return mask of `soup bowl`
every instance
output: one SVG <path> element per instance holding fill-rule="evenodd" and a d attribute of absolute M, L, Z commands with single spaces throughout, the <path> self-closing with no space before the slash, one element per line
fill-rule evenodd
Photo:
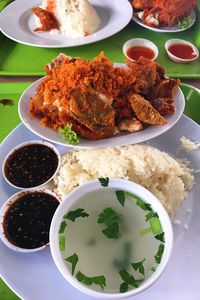
<path fill-rule="evenodd" d="M 153 194 L 143 187 L 133 182 L 121 179 L 109 178 L 100 178 L 82 185 L 69 194 L 61 203 L 54 214 L 50 229 L 50 248 L 53 259 L 58 269 L 67 281 L 78 290 L 93 297 L 104 299 L 122 299 L 130 297 L 142 292 L 148 288 L 157 281 L 165 269 L 169 260 L 173 244 L 173 235 L 172 226 L 168 215 L 161 203 Z"/>

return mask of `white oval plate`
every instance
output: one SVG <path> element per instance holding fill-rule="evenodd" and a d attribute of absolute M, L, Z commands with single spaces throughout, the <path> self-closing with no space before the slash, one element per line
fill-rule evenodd
<path fill-rule="evenodd" d="M 191 11 L 190 17 L 192 18 L 192 22 L 191 23 L 188 27 L 184 28 L 181 28 L 177 25 L 175 25 L 171 27 L 152 27 L 146 24 L 141 20 L 138 17 L 134 11 L 133 14 L 132 20 L 136 22 L 137 24 L 141 25 L 141 26 L 153 31 L 158 32 L 179 32 L 184 31 L 192 27 L 194 24 L 196 20 L 196 15 L 194 10 Z"/>
<path fill-rule="evenodd" d="M 123 29 L 128 24 L 132 17 L 133 12 L 130 3 L 126 0 L 119 0 L 115 1 L 105 0 L 90 0 L 90 3 L 96 8 L 101 20 L 101 24 L 98 31 L 85 37 L 73 39 L 60 34 L 54 35 L 48 32 L 33 32 L 36 27 L 35 17 L 31 10 L 32 7 L 41 5 L 42 0 L 15 0 L 2 11 L 0 15 L 0 30 L 9 38 L 20 43 L 33 46 L 51 48 L 57 48 L 77 46 L 88 44 L 105 39 L 106 38 L 113 35 Z"/>
<path fill-rule="evenodd" d="M 80 138 L 80 143 L 76 145 L 71 145 L 62 139 L 58 133 L 49 128 L 42 126 L 39 122 L 39 118 L 32 118 L 29 113 L 29 105 L 30 99 L 36 92 L 38 86 L 42 80 L 41 78 L 28 87 L 21 96 L 18 109 L 20 118 L 26 127 L 34 133 L 43 138 L 54 143 L 70 147 L 83 147 L 81 148 L 96 147 L 121 146 L 129 144 L 134 144 L 146 141 L 151 139 L 162 134 L 171 128 L 180 118 L 183 113 L 185 105 L 185 99 L 183 93 L 179 87 L 175 95 L 175 99 L 174 103 L 175 107 L 175 112 L 172 116 L 166 116 L 167 124 L 163 126 L 151 126 L 141 131 L 133 133 L 127 133 L 116 135 L 112 137 L 98 140 L 97 141 Z"/>
<path fill-rule="evenodd" d="M 200 173 L 195 173 L 195 179 L 196 183 L 184 202 L 182 204 L 177 216 L 181 223 L 180 225 L 173 225 L 175 246 L 168 266 L 165 272 L 155 285 L 141 294 L 130 298 L 130 300 L 156 300 L 160 299 L 165 300 L 199 300 L 199 289 L 200 275 L 199 271 L 200 267 L 199 253 L 200 245 L 200 229 L 199 225 L 200 205 L 199 197 L 200 191 Z M 67 282 L 58 271 L 53 261 L 49 248 L 42 251 L 26 255 L 10 250 L 0 239 L 0 255 L 1 259 L 0 268 L 0 275 L 21 299 L 28 300 L 64 300 L 68 299 L 73 300 L 93 300 L 95 299 L 81 293 L 71 286 Z M 179 140 L 183 135 L 192 140 L 200 140 L 200 126 L 187 117 L 183 115 L 176 125 L 163 135 L 152 140 L 149 144 L 172 155 L 176 155 L 176 151 L 179 145 Z M 13 130 L 0 146 L 0 170 L 4 159 L 7 153 L 18 144 L 30 140 L 38 139 L 38 137 L 32 133 L 22 124 Z M 16 191 L 3 180 L 2 173 L 0 172 L 0 207 Z M 195 169 L 200 169 L 200 149 L 186 155 L 191 162 L 191 166 Z M 62 153 L 66 151 L 66 147 L 58 146 L 58 150 Z M 184 225 L 188 225 L 188 230 L 185 229 Z"/>

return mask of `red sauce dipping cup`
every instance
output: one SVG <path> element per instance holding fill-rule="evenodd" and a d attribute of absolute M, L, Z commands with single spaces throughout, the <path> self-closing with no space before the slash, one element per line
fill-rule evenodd
<path fill-rule="evenodd" d="M 169 39 L 165 44 L 165 48 L 168 55 L 170 59 L 176 63 L 187 63 L 196 60 L 199 56 L 199 52 L 197 48 L 191 43 L 185 40 L 179 39 Z"/>
<path fill-rule="evenodd" d="M 141 38 L 136 38 L 134 39 L 128 40 L 123 46 L 123 52 L 126 57 L 127 58 L 133 61 L 137 61 L 141 55 L 142 56 L 145 57 L 149 59 L 154 60 L 157 58 L 159 52 L 157 47 L 154 43 L 149 40 Z"/>

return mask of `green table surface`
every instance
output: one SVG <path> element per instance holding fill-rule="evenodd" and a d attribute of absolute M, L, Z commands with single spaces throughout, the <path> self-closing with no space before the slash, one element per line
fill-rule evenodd
<path fill-rule="evenodd" d="M 80 56 L 86 59 L 91 59 L 97 55 L 100 51 L 104 51 L 105 55 L 110 58 L 113 62 L 117 62 L 121 63 L 125 61 L 125 58 L 122 51 L 122 47 L 125 41 L 137 37 L 146 38 L 154 42 L 159 47 L 159 55 L 157 61 L 166 68 L 166 74 L 173 77 L 186 78 L 200 78 L 200 59 L 190 63 L 184 64 L 177 64 L 171 61 L 168 57 L 165 50 L 164 45 L 166 41 L 171 38 L 182 38 L 195 44 L 199 49 L 200 45 L 200 16 L 197 10 L 196 12 L 197 18 L 195 24 L 188 30 L 178 33 L 160 33 L 149 30 L 138 25 L 132 21 L 120 32 L 104 40 L 83 46 L 64 48 L 53 48 L 55 49 L 47 48 L 33 47 L 14 42 L 5 37 L 3 34 L 0 34 L 0 75 L 4 76 L 11 75 L 27 76 L 31 75 L 35 76 L 44 74 L 44 66 L 48 63 L 61 52 L 65 53 L 72 56 Z M 0 0 L 0 11 L 4 8 L 9 0 Z"/>
<path fill-rule="evenodd" d="M 10 83 L 0 83 L 0 142 L 8 135 L 10 131 L 18 125 L 20 121 L 17 111 L 18 103 L 20 96 L 23 92 L 30 84 L 30 82 L 21 82 L 14 83 L 8 82 Z M 198 123 L 200 124 L 200 117 L 199 113 L 200 101 L 200 91 L 197 89 L 185 84 L 181 84 L 181 88 L 185 96 L 186 101 L 185 114 L 186 114 Z M 0 278 L 0 300 L 15 300 L 19 299 L 6 285 Z M 1 104 L 1 99 L 8 99 L 13 100 L 12 105 L 5 105 Z M 48 300 L 47 298 L 43 300 Z"/>

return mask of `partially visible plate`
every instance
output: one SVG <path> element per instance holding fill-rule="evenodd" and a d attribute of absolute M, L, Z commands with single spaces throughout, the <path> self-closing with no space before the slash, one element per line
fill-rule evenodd
<path fill-rule="evenodd" d="M 192 21 L 188 26 L 184 28 L 180 28 L 178 25 L 178 24 L 171 27 L 166 27 L 162 26 L 158 27 L 152 27 L 143 22 L 141 19 L 139 19 L 136 12 L 133 12 L 133 15 L 132 20 L 136 22 L 137 24 L 141 25 L 141 26 L 153 31 L 158 32 L 179 32 L 184 31 L 192 27 L 194 24 L 196 20 L 196 15 L 194 10 L 193 9 L 190 15 Z"/>
<path fill-rule="evenodd" d="M 166 270 L 160 279 L 150 288 L 141 294 L 130 299 L 133 300 L 156 300 L 160 299 L 165 300 L 199 300 L 200 268 L 199 252 L 200 244 L 200 229 L 199 225 L 200 205 L 199 197 L 200 191 L 200 173 L 195 173 L 195 179 L 196 183 L 193 188 L 188 194 L 187 198 L 182 204 L 177 216 L 181 223 L 180 225 L 173 225 L 175 243 L 171 259 Z M 0 268 L 0 275 L 4 280 L 13 290 L 18 295 L 25 300 L 64 300 L 68 299 L 73 300 L 93 300 L 95 299 L 81 293 L 67 283 L 63 276 L 59 272 L 54 263 L 49 249 L 27 255 L 9 250 L 0 239 L 0 255 L 1 259 Z M 183 135 L 192 140 L 200 140 L 200 126 L 187 117 L 183 115 L 176 125 L 163 135 L 150 141 L 149 144 L 172 155 L 176 155 L 176 151 L 179 145 L 180 139 Z M 31 132 L 22 124 L 21 124 L 10 133 L 0 146 L 0 170 L 4 159 L 6 155 L 12 148 L 18 144 L 30 140 L 39 138 Z M 16 190 L 6 183 L 0 171 L 0 206 L 0 207 Z M 196 150 L 186 155 L 191 162 L 191 167 L 195 169 L 200 169 L 200 150 Z M 58 149 L 61 153 L 67 151 L 66 147 L 58 146 Z"/>
<path fill-rule="evenodd" d="M 200 124 L 200 116 L 199 112 L 200 104 L 200 90 L 197 88 L 188 84 L 182 83 L 181 84 L 181 89 L 185 97 L 185 108 L 184 113 L 191 118 L 196 122 L 199 124 Z"/>
<path fill-rule="evenodd" d="M 80 143 L 76 145 L 71 145 L 62 139 L 58 133 L 49 128 L 40 125 L 38 117 L 33 119 L 30 115 L 29 110 L 29 105 L 31 97 L 35 95 L 37 87 L 41 83 L 42 79 L 41 78 L 28 87 L 21 96 L 18 109 L 20 118 L 26 127 L 34 133 L 43 138 L 54 143 L 59 144 L 64 146 L 75 147 L 89 148 L 90 147 L 108 147 L 121 146 L 129 144 L 134 144 L 146 141 L 151 139 L 162 134 L 167 131 L 176 124 L 177 121 L 179 120 L 183 113 L 185 105 L 185 101 L 184 96 L 180 88 L 176 91 L 174 104 L 175 106 L 175 113 L 170 116 L 166 116 L 167 124 L 163 126 L 150 126 L 143 130 L 133 133 L 129 133 L 119 134 L 112 137 L 98 140 L 97 141 L 80 138 Z"/>
<path fill-rule="evenodd" d="M 54 35 L 48 32 L 34 32 L 34 28 L 37 27 L 34 16 L 31 10 L 32 7 L 41 5 L 42 0 L 15 0 L 2 11 L 0 15 L 0 30 L 9 38 L 20 43 L 33 46 L 51 48 L 57 48 L 77 46 L 88 44 L 101 40 L 113 35 L 123 29 L 128 24 L 132 17 L 132 7 L 128 0 L 123 0 L 111 1 L 109 0 L 90 0 L 90 2 L 98 12 L 101 20 L 101 24 L 98 31 L 85 37 L 73 39 L 60 34 Z"/>

